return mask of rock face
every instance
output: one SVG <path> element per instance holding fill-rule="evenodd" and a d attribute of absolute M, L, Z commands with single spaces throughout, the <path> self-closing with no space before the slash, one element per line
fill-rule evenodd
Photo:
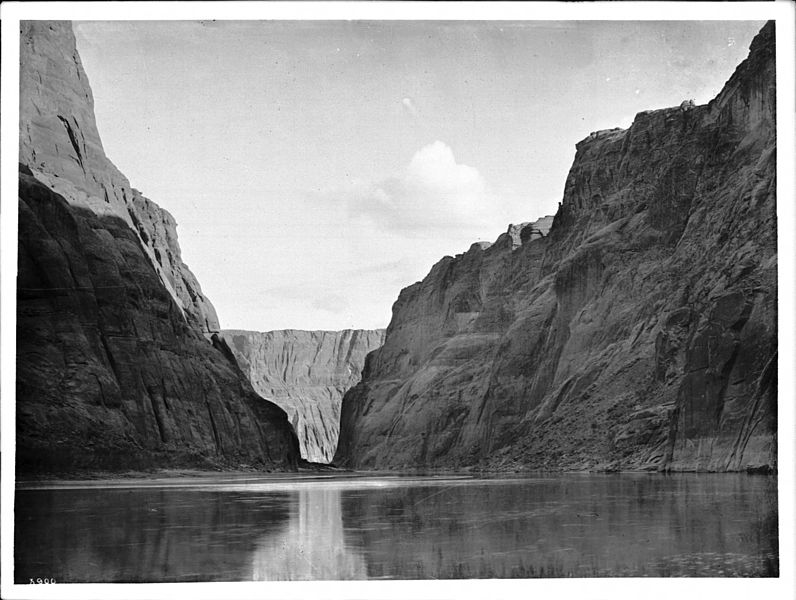
<path fill-rule="evenodd" d="M 474 245 L 463 255 L 442 258 L 424 280 L 403 290 L 394 306 L 384 346 L 368 356 L 361 381 L 343 400 L 337 463 L 362 468 L 628 468 L 720 471 L 777 467 L 777 316 L 775 80 L 774 25 L 769 22 L 755 39 L 748 56 L 715 99 L 705 106 L 656 110 L 638 114 L 630 128 L 597 132 L 580 142 L 566 184 L 563 201 L 548 236 L 516 242 L 510 228 L 505 244 Z"/>
<path fill-rule="evenodd" d="M 147 468 L 157 466 L 256 466 L 267 469 L 296 468 L 299 445 L 283 410 L 256 395 L 217 336 L 218 322 L 214 310 L 180 256 L 173 217 L 138 192 L 105 156 L 95 123 L 91 91 L 76 50 L 70 22 L 27 21 L 21 24 L 19 235 L 17 311 L 17 470 L 20 475 L 71 470 Z"/>
<path fill-rule="evenodd" d="M 504 243 L 504 239 L 508 236 L 508 243 L 513 251 L 525 243 L 532 240 L 544 237 L 548 234 L 552 226 L 554 216 L 546 216 L 535 221 L 509 225 L 507 232 L 497 240 L 497 243 Z"/>
<path fill-rule="evenodd" d="M 302 457 L 310 462 L 327 463 L 332 461 L 338 440 L 341 401 L 344 393 L 359 382 L 366 354 L 383 345 L 385 330 L 312 331 L 290 330 L 273 331 L 264 333 L 238 330 L 223 330 L 220 335 L 230 348 L 242 370 L 260 395 L 271 400 L 286 411 L 299 439 Z"/>

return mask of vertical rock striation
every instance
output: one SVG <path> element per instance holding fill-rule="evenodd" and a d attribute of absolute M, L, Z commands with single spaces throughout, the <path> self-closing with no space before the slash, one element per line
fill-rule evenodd
<path fill-rule="evenodd" d="M 424 280 L 403 290 L 395 304 L 383 347 L 368 356 L 361 381 L 343 400 L 337 462 L 354 467 L 615 468 L 698 470 L 776 469 L 777 331 L 775 48 L 774 23 L 768 23 L 753 41 L 750 52 L 717 97 L 705 106 L 685 106 L 639 113 L 630 128 L 595 132 L 578 144 L 561 205 L 547 236 L 519 236 L 511 229 L 492 246 L 474 245 L 463 255 L 442 258 Z"/>
<path fill-rule="evenodd" d="M 237 330 L 223 330 L 220 336 L 228 345 L 242 370 L 260 395 L 272 401 L 285 410 L 299 438 L 302 457 L 311 462 L 330 463 L 334 455 L 338 439 L 341 401 L 345 392 L 359 382 L 366 355 L 381 346 L 384 340 L 384 330 L 305 331 L 297 330 L 282 330 L 263 333 Z"/>
<path fill-rule="evenodd" d="M 19 226 L 17 314 L 17 471 L 21 475 L 72 470 L 145 468 L 159 466 L 256 466 L 269 469 L 295 468 L 299 446 L 283 410 L 257 396 L 238 368 L 221 350 L 219 338 L 207 339 L 219 328 L 215 311 L 181 258 L 173 217 L 138 192 L 105 156 L 95 123 L 92 95 L 69 22 L 30 21 L 21 23 Z"/>

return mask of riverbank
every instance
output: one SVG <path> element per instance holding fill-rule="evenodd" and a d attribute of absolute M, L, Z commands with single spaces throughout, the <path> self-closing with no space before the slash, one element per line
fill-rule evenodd
<path fill-rule="evenodd" d="M 657 475 L 668 476 L 680 474 L 719 475 L 763 475 L 776 477 L 778 472 L 770 470 L 748 470 L 732 472 L 706 471 L 663 471 L 606 469 L 600 470 L 589 469 L 575 470 L 545 470 L 531 469 L 507 471 L 491 471 L 470 469 L 452 470 L 399 470 L 357 471 L 314 463 L 307 463 L 294 471 L 269 471 L 241 468 L 230 470 L 212 470 L 168 468 L 142 471 L 134 470 L 119 472 L 95 471 L 81 471 L 16 478 L 17 490 L 67 487 L 78 485 L 88 487 L 129 487 L 134 481 L 137 487 L 154 487 L 173 484 L 184 485 L 201 485 L 205 483 L 231 483 L 262 482 L 263 478 L 276 482 L 285 481 L 325 479 L 331 476 L 354 478 L 385 477 L 459 477 L 479 479 L 502 478 L 514 476 L 599 475 Z"/>

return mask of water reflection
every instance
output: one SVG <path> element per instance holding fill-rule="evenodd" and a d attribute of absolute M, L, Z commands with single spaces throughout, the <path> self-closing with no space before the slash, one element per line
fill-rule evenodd
<path fill-rule="evenodd" d="M 226 481 L 156 488 L 19 490 L 16 498 L 15 581 L 49 577 L 62 582 L 223 581 L 394 578 L 617 576 L 773 576 L 778 574 L 776 479 L 741 475 L 580 475 L 521 479 L 474 480 L 446 478 L 342 478 L 317 481 L 259 479 L 235 484 Z"/>
<path fill-rule="evenodd" d="M 246 559 L 253 551 L 263 535 L 278 535 L 288 527 L 290 496 L 284 493 L 261 496 L 164 489 L 158 490 L 95 490 L 17 491 L 15 541 L 15 582 L 28 582 L 29 578 L 53 578 L 61 582 L 120 582 L 244 580 L 250 576 Z"/>
<path fill-rule="evenodd" d="M 464 494 L 458 487 L 438 489 L 411 488 L 398 492 L 351 493 L 344 499 L 344 526 L 350 545 L 367 549 L 369 577 L 402 578 L 464 578 L 635 576 L 769 576 L 778 574 L 776 487 L 774 480 L 744 476 L 579 476 L 540 479 L 526 483 L 492 481 L 468 485 Z"/>
<path fill-rule="evenodd" d="M 346 580 L 367 578 L 367 569 L 363 556 L 346 548 L 344 541 L 341 505 L 341 489 L 302 489 L 295 494 L 289 523 L 277 536 L 268 534 L 261 537 L 253 554 L 251 579 L 260 581 L 277 580 Z"/>

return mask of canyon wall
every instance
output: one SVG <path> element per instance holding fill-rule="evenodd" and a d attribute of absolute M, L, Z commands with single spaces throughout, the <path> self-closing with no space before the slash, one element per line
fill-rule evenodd
<path fill-rule="evenodd" d="M 77 52 L 70 22 L 29 21 L 21 23 L 20 73 L 19 214 L 17 313 L 16 453 L 18 475 L 99 469 L 115 470 L 169 466 L 226 467 L 250 466 L 265 469 L 295 469 L 298 459 L 298 442 L 283 410 L 257 396 L 216 334 L 219 320 L 192 273 L 182 261 L 173 216 L 135 190 L 104 154 L 94 117 L 92 93 Z"/>
<path fill-rule="evenodd" d="M 329 463 L 333 458 L 338 439 L 341 401 L 345 392 L 359 382 L 366 354 L 382 345 L 384 338 L 384 330 L 305 331 L 291 330 L 256 332 L 237 330 L 223 330 L 220 335 L 230 348 L 242 370 L 260 395 L 272 401 L 285 410 L 298 436 L 302 457 L 310 462 Z"/>
<path fill-rule="evenodd" d="M 768 23 L 753 41 L 750 53 L 715 99 L 703 106 L 689 105 L 639 113 L 630 128 L 595 132 L 578 144 L 561 205 L 546 236 L 504 234 L 494 245 L 474 244 L 466 253 L 439 261 L 424 280 L 403 290 L 395 304 L 383 347 L 367 356 L 362 382 L 346 394 L 342 406 L 340 439 L 335 460 L 340 465 L 362 468 L 606 469 L 705 470 L 777 469 L 777 307 L 775 49 L 774 23 Z"/>

